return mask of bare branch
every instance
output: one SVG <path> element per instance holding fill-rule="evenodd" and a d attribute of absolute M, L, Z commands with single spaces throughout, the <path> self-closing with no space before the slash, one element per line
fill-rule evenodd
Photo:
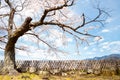
<path fill-rule="evenodd" d="M 109 13 L 103 10 L 98 7 L 99 8 L 95 8 L 98 10 L 98 15 L 96 17 L 89 21 L 84 24 L 87 24 L 95 22 L 100 23 L 103 27 L 104 25 L 104 23 L 102 23 L 106 20 L 104 19 L 100 19 L 103 14 L 107 15 L 105 16 L 110 16 Z"/>
<path fill-rule="evenodd" d="M 1 42 L 5 44 L 8 43 L 0 39 L 0 43 Z"/>
<path fill-rule="evenodd" d="M 64 0 L 65 2 L 62 6 L 52 7 L 54 8 L 47 9 L 44 11 L 44 15 L 41 17 L 40 22 L 34 22 L 29 25 L 33 27 L 34 27 L 42 25 L 55 25 L 61 28 L 65 31 L 66 28 L 71 30 L 78 34 L 85 35 L 85 36 L 98 37 L 87 33 L 85 33 L 79 32 L 78 29 L 80 29 L 80 28 L 85 26 L 86 25 L 90 23 L 97 22 L 103 25 L 103 23 L 101 23 L 105 20 L 100 20 L 101 17 L 104 12 L 106 14 L 104 11 L 99 8 L 97 8 L 98 12 L 98 15 L 96 17 L 89 21 L 86 21 L 84 13 L 83 13 L 81 17 L 82 17 L 82 24 L 79 26 L 75 28 L 74 28 L 71 26 L 69 26 L 63 23 L 61 23 L 58 21 L 50 21 L 48 22 L 43 20 L 47 17 L 47 13 L 53 11 L 62 9 L 63 7 L 67 7 L 73 5 L 73 1 L 70 5 L 67 5 L 70 0 Z"/>
<path fill-rule="evenodd" d="M 85 17 L 84 12 L 81 17 L 82 17 L 82 25 L 79 26 L 74 29 L 76 30 L 84 26 L 85 24 Z"/>
<path fill-rule="evenodd" d="M 69 18 L 60 10 L 59 11 L 65 18 Z"/>
<path fill-rule="evenodd" d="M 15 7 L 16 12 L 19 12 L 22 11 L 25 7 L 28 6 L 29 2 L 27 2 L 27 4 L 26 4 L 26 0 L 24 0 L 24 2 L 23 2 L 20 0 L 20 5 L 18 5 Z M 21 9 L 17 9 L 17 8 L 21 8 Z M 26 5 L 25 5 L 26 4 Z"/>
<path fill-rule="evenodd" d="M 54 48 L 50 45 L 45 41 L 40 38 L 37 34 L 33 33 L 25 33 L 27 34 L 35 36 L 37 39 L 41 41 L 49 47 L 52 48 Z"/>
<path fill-rule="evenodd" d="M 29 23 L 31 22 L 32 18 L 31 17 L 27 17 L 24 22 L 21 26 L 20 28 L 19 28 L 15 31 L 14 32 L 12 35 L 12 37 L 16 37 L 17 38 L 21 36 L 26 32 L 29 30 L 30 30 Z"/>
<path fill-rule="evenodd" d="M 100 19 L 102 15 L 102 14 L 106 14 L 106 15 L 110 16 L 108 12 L 107 14 L 107 12 L 103 10 L 98 7 L 97 9 L 98 11 L 98 15 L 94 18 L 89 21 L 85 21 L 85 17 L 83 13 L 82 17 L 83 15 L 83 21 L 82 25 L 79 26 L 74 29 L 77 30 L 85 25 L 87 25 L 87 24 L 96 22 L 102 24 L 100 25 L 104 26 L 103 22 L 106 20 L 102 20 Z"/>
<path fill-rule="evenodd" d="M 6 44 L 7 42 L 6 43 L 5 38 L 8 36 L 6 35 L 2 36 L 0 36 L 0 42 Z"/>
<path fill-rule="evenodd" d="M 9 14 L 0 14 L 0 17 L 4 17 L 9 16 Z"/>
<path fill-rule="evenodd" d="M 0 36 L 0 38 L 4 38 L 8 36 L 6 35 L 2 36 Z"/>
<path fill-rule="evenodd" d="M 5 0 L 5 1 L 8 5 L 10 8 L 11 10 L 13 7 L 10 1 L 9 0 Z"/>
<path fill-rule="evenodd" d="M 44 20 L 49 12 L 59 10 L 65 7 L 68 7 L 73 5 L 74 1 L 75 0 L 71 0 L 73 1 L 69 4 L 68 4 L 70 0 L 65 0 L 64 4 L 60 6 L 49 8 L 51 9 L 45 9 L 45 10 L 40 20 L 40 21 L 42 24 Z"/>
<path fill-rule="evenodd" d="M 14 48 L 22 51 L 27 51 L 27 52 L 29 51 L 24 48 L 18 47 L 16 47 Z"/>
<path fill-rule="evenodd" d="M 7 27 L 3 29 L 9 30 L 8 29 L 7 26 L 3 19 L 2 18 L 0 19 L 4 26 L 0 26 L 3 28 L 3 27 Z"/>
<path fill-rule="evenodd" d="M 48 15 L 48 13 L 54 11 L 62 9 L 62 8 L 72 6 L 74 4 L 74 0 L 64 0 L 64 4 L 60 6 L 54 7 L 47 9 L 45 9 L 42 16 L 38 22 L 34 22 L 29 25 L 32 27 L 34 27 L 42 25 L 45 19 Z M 71 3 L 68 2 L 72 1 L 71 2 Z M 68 5 L 68 3 L 69 3 L 69 4 Z"/>
<path fill-rule="evenodd" d="M 14 21 L 13 20 L 13 24 L 15 28 L 16 30 L 17 28 L 17 27 Z"/>
<path fill-rule="evenodd" d="M 68 26 L 64 24 L 56 22 L 45 22 L 42 24 L 47 25 L 56 25 L 60 27 L 61 28 L 67 28 L 79 34 L 88 36 L 95 37 L 96 37 L 96 36 L 89 34 L 80 32 L 75 30 L 75 28 L 73 28 L 70 26 Z"/>
<path fill-rule="evenodd" d="M 0 9 L 7 7 L 9 5 L 3 5 L 5 6 L 1 6 Z"/>
<path fill-rule="evenodd" d="M 59 22 L 45 22 L 42 24 L 47 25 L 56 25 L 62 28 L 62 27 L 67 28 L 73 30 L 75 29 L 70 26 L 68 26 Z"/>
<path fill-rule="evenodd" d="M 69 18 L 60 10 L 63 9 L 66 7 L 69 7 L 73 5 L 75 1 L 76 0 L 61 0 L 64 2 L 58 6 L 55 6 L 51 7 L 49 3 L 46 1 L 48 5 L 48 6 L 43 12 L 43 14 L 38 21 L 34 22 L 30 22 L 32 21 L 32 18 L 31 17 L 27 17 L 23 23 L 19 28 L 17 28 L 14 22 L 14 17 L 15 15 L 19 15 L 22 16 L 22 15 L 18 13 L 20 12 L 18 11 L 22 11 L 24 8 L 26 3 L 25 0 L 23 1 L 25 2 L 20 1 L 20 4 L 15 7 L 15 9 L 12 5 L 12 1 L 11 3 L 10 0 L 5 0 L 5 1 L 7 5 L 10 9 L 10 13 L 6 14 L 0 14 L 0 17 L 4 17 L 9 16 L 8 25 L 8 39 L 10 35 L 10 38 L 15 39 L 17 42 L 17 39 L 21 36 L 25 34 L 27 34 L 35 36 L 38 40 L 42 42 L 54 51 L 54 50 L 58 50 L 56 48 L 56 46 L 54 46 L 46 41 L 40 38 L 38 34 L 32 33 L 25 33 L 28 31 L 32 28 L 36 28 L 37 26 L 48 25 L 54 25 L 59 28 L 60 28 L 67 33 L 75 37 L 79 40 L 83 42 L 84 41 L 88 42 L 84 39 L 79 36 L 83 35 L 87 37 L 89 36 L 94 37 L 98 37 L 87 33 L 82 32 L 78 29 L 80 29 L 86 25 L 91 23 L 95 22 L 99 23 L 103 25 L 103 21 L 105 20 L 101 20 L 101 18 L 102 14 L 106 14 L 108 15 L 106 11 L 99 9 L 101 8 L 97 8 L 98 12 L 98 16 L 97 14 L 93 19 L 86 19 L 86 15 L 85 17 L 84 12 L 81 16 L 82 20 L 81 24 L 80 24 L 76 27 L 66 24 L 63 22 L 63 23 L 57 20 L 51 19 L 50 20 L 52 21 L 50 21 L 47 19 L 46 18 L 53 16 L 57 14 L 56 11 L 59 11 L 60 17 L 61 15 L 65 17 L 65 18 Z M 15 26 L 16 29 L 13 33 L 13 26 Z M 7 43 L 2 40 L 0 40 L 1 42 L 5 43 Z M 15 48 L 17 49 L 24 50 L 21 48 L 17 48 L 19 47 Z M 0 39 L 2 38 L 1 36 Z M 17 14 L 16 12 L 17 12 L 18 12 Z"/>
<path fill-rule="evenodd" d="M 6 30 L 8 29 L 2 26 L 0 26 L 0 30 L 4 31 L 8 31 Z"/>
<path fill-rule="evenodd" d="M 14 48 L 20 50 L 25 51 L 25 49 L 24 48 L 16 47 Z M 0 39 L 0 42 L 6 44 L 8 43 Z M 0 49 L 6 50 L 4 48 L 0 47 Z"/>
<path fill-rule="evenodd" d="M 8 26 L 8 35 L 10 36 L 12 32 L 13 26 L 13 22 L 15 11 L 15 9 L 11 9 L 9 17 Z"/>
<path fill-rule="evenodd" d="M 88 23 L 94 22 L 98 19 L 99 19 L 102 14 L 102 10 L 99 8 L 97 8 L 99 13 L 95 18 L 85 23 L 86 24 L 90 24 Z"/>
<path fill-rule="evenodd" d="M 2 36 L 0 36 L 0 42 L 6 44 L 7 44 L 7 42 L 3 40 L 2 39 L 2 38 L 6 38 L 8 36 L 6 35 Z M 14 48 L 20 50 L 25 51 L 25 49 L 24 48 L 16 47 Z M 6 50 L 4 48 L 0 47 L 0 49 Z"/>
<path fill-rule="evenodd" d="M 55 11 L 51 14 L 47 15 L 47 17 L 48 17 L 52 16 L 56 14 L 56 11 Z"/>
<path fill-rule="evenodd" d="M 80 40 L 84 40 L 78 36 L 67 30 L 64 31 L 72 35 Z"/>
<path fill-rule="evenodd" d="M 5 49 L 0 46 L 0 49 L 5 50 Z"/>
<path fill-rule="evenodd" d="M 5 0 L 5 1 L 8 5 L 10 7 L 10 11 L 8 23 L 8 37 L 10 37 L 12 33 L 13 27 L 14 22 L 13 22 L 15 11 L 15 10 L 12 5 L 12 4 L 9 0 Z"/>
<path fill-rule="evenodd" d="M 65 53 L 69 53 L 67 52 L 65 52 L 61 50 L 59 50 L 59 49 L 52 46 L 48 43 L 40 38 L 37 34 L 33 33 L 25 33 L 33 36 L 34 36 L 39 40 L 41 41 L 49 47 L 51 51 L 52 50 L 55 54 L 57 50 L 57 52 Z"/>

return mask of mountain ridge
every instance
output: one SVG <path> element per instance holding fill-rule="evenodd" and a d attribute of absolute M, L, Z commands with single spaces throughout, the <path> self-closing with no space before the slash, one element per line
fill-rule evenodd
<path fill-rule="evenodd" d="M 102 60 L 115 59 L 120 59 L 120 54 L 111 54 L 109 55 L 102 56 L 100 57 L 89 58 L 86 60 Z"/>

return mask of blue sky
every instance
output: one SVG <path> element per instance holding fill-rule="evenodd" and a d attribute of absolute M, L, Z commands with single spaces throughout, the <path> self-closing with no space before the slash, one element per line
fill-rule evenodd
<path fill-rule="evenodd" d="M 102 56 L 112 54 L 120 54 L 120 22 L 119 24 L 120 20 L 120 14 L 119 16 L 120 10 L 119 11 L 120 4 L 120 0 L 101 0 L 97 1 L 97 2 L 94 0 L 95 1 L 91 0 L 87 0 L 81 1 L 79 0 L 79 1 L 76 6 L 75 9 L 73 7 L 73 10 L 75 10 L 75 12 L 79 13 L 84 12 L 88 15 L 90 16 L 94 16 L 92 12 L 93 11 L 91 7 L 92 7 L 97 4 L 95 3 L 99 2 L 101 7 L 103 7 L 106 9 L 104 10 L 111 11 L 109 13 L 111 16 L 107 18 L 105 22 L 107 23 L 103 26 L 105 27 L 101 27 L 96 31 L 92 30 L 92 33 L 98 35 L 102 37 L 103 39 L 97 42 L 93 42 L 88 46 L 84 46 L 82 45 L 80 49 L 80 54 L 76 55 L 78 54 L 71 55 L 70 57 L 76 59 L 81 59 L 90 58 L 98 56 Z M 81 5 L 83 4 L 85 5 L 81 7 L 80 5 Z M 93 3 L 92 4 L 91 6 L 91 1 L 92 2 L 95 2 Z"/>
<path fill-rule="evenodd" d="M 105 8 L 105 9 L 111 16 L 106 19 L 104 27 L 99 25 L 93 24 L 95 25 L 87 25 L 90 26 L 98 26 L 100 27 L 94 30 L 91 30 L 90 33 L 96 35 L 100 36 L 103 38 L 99 41 L 94 41 L 94 40 L 89 42 L 89 45 L 88 45 L 85 43 L 84 43 L 81 45 L 79 45 L 79 55 L 76 51 L 78 50 L 75 47 L 75 42 L 69 38 L 69 44 L 68 43 L 67 48 L 62 47 L 59 43 L 60 43 L 60 40 L 59 40 L 55 43 L 60 45 L 62 49 L 65 49 L 71 53 L 65 54 L 61 54 L 57 53 L 57 55 L 53 53 L 49 54 L 49 52 L 44 52 L 44 50 L 39 50 L 35 49 L 36 44 L 31 43 L 33 42 L 28 42 L 26 41 L 30 39 L 25 36 L 22 36 L 26 39 L 25 40 L 21 39 L 23 38 L 19 39 L 20 44 L 19 42 L 20 47 L 22 45 L 28 46 L 23 43 L 26 43 L 30 46 L 31 49 L 29 50 L 32 52 L 30 55 L 28 50 L 28 52 L 19 51 L 21 52 L 16 51 L 16 53 L 18 53 L 16 57 L 18 58 L 16 59 L 35 59 L 40 60 L 38 59 L 47 60 L 45 59 L 58 60 L 58 59 L 62 60 L 66 59 L 71 60 L 79 60 L 83 59 L 97 57 L 112 54 L 120 54 L 120 21 L 120 9 L 119 11 L 120 4 L 120 0 L 78 0 L 73 7 L 71 7 L 72 12 L 78 15 L 83 13 L 87 16 L 88 16 L 92 18 L 93 17 L 97 14 L 96 9 L 92 8 L 95 6 L 99 3 L 101 8 Z M 0 55 L 1 59 L 3 59 L 3 54 Z M 58 33 L 55 30 L 52 32 Z M 46 33 L 44 33 L 43 35 L 44 37 Z M 3 52 L 4 51 L 0 52 L 3 53 Z M 69 37 L 69 35 L 67 36 Z M 42 47 L 41 45 L 40 47 Z"/>
<path fill-rule="evenodd" d="M 78 0 L 78 2 L 76 2 L 76 3 L 72 8 L 72 9 L 75 13 L 80 14 L 84 12 L 87 16 L 94 17 L 95 14 L 97 14 L 92 12 L 96 10 L 92 7 L 96 6 L 99 2 L 101 8 L 105 8 L 105 9 L 110 15 L 111 16 L 107 18 L 105 22 L 105 25 L 103 26 L 98 26 L 101 27 L 96 29 L 98 30 L 91 30 L 90 33 L 103 37 L 102 38 L 101 40 L 97 42 L 93 42 L 93 41 L 88 44 L 90 45 L 83 44 L 80 46 L 79 47 L 79 55 L 78 53 L 74 53 L 75 49 L 73 45 L 74 44 L 76 43 L 71 43 L 69 50 L 71 51 L 71 53 L 67 55 L 64 59 L 68 59 L 79 60 L 89 58 L 97 57 L 113 54 L 120 54 L 120 9 L 119 11 L 120 4 L 120 0 Z"/>

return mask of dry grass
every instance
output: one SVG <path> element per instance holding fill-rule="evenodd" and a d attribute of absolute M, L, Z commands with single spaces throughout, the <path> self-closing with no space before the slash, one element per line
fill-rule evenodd
<path fill-rule="evenodd" d="M 116 75 L 112 76 L 97 76 L 93 74 L 84 75 L 80 75 L 76 74 L 64 76 L 50 75 L 49 76 L 41 75 L 27 73 L 23 73 L 21 74 L 20 74 L 16 76 L 1 75 L 0 76 L 0 80 L 42 80 L 43 77 L 48 77 L 49 79 L 50 80 L 120 80 L 120 76 Z"/>

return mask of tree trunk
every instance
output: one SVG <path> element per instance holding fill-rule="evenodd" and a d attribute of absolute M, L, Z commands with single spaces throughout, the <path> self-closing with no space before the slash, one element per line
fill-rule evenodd
<path fill-rule="evenodd" d="M 8 41 L 6 46 L 5 49 L 4 58 L 4 62 L 3 73 L 5 74 L 9 73 L 7 74 L 13 75 L 18 73 L 16 66 L 15 59 L 15 45 L 17 41 L 20 36 L 24 35 L 24 33 L 28 31 L 30 29 L 29 24 L 31 22 L 32 18 L 31 17 L 27 17 L 25 20 L 25 21 L 21 26 L 21 27 L 17 29 L 17 30 L 12 33 L 10 32 L 8 37 Z"/>
<path fill-rule="evenodd" d="M 4 61 L 3 74 L 8 74 L 12 75 L 13 74 L 17 74 L 18 73 L 16 68 L 15 57 L 15 44 L 17 40 L 16 38 L 9 38 L 7 44 L 5 48 L 4 57 Z"/>

